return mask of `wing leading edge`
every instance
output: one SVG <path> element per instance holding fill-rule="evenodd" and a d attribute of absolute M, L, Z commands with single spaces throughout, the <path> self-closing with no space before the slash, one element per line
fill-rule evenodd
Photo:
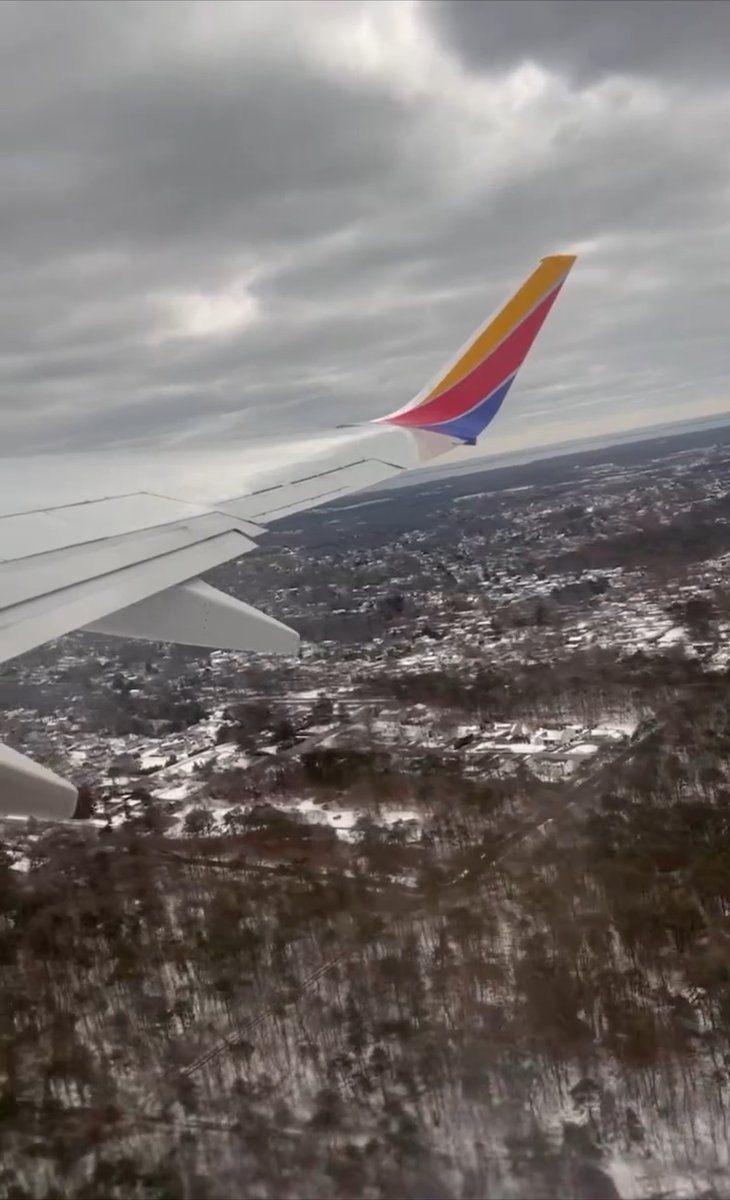
<path fill-rule="evenodd" d="M 475 334 L 433 383 L 402 409 L 372 423 L 338 431 L 308 444 L 296 467 L 274 467 L 243 494 L 214 504 L 190 503 L 184 484 L 167 496 L 144 491 L 80 497 L 78 501 L 0 512 L 0 663 L 75 629 L 137 638 L 270 653 L 296 654 L 299 636 L 278 621 L 208 586 L 199 577 L 203 572 L 252 550 L 266 526 L 284 517 L 378 483 L 426 463 L 460 445 L 473 444 L 496 415 L 575 260 L 571 255 L 544 259 L 513 297 Z M 0 810 L 57 819 L 72 816 L 76 801 L 76 788 L 9 748 L 0 746 Z"/>

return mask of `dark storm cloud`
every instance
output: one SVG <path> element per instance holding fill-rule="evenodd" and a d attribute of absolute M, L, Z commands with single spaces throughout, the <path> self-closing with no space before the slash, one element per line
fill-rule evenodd
<path fill-rule="evenodd" d="M 722 408 L 730 360 L 724 315 L 730 270 L 729 175 L 725 146 L 730 89 L 718 64 L 730 6 L 700 4 L 481 3 L 415 4 L 407 0 L 295 3 L 58 4 L 54 2 L 0 7 L 0 451 L 230 437 L 263 429 L 311 429 L 400 407 L 542 254 L 579 245 L 581 262 L 499 428 L 509 441 L 577 435 L 608 417 L 634 425 L 686 414 L 687 404 Z"/>
<path fill-rule="evenodd" d="M 530 58 L 583 81 L 624 73 L 667 78 L 692 78 L 699 81 L 713 76 L 726 77 L 728 46 L 730 42 L 730 8 L 725 0 L 524 0 L 508 5 L 490 0 L 433 0 L 426 11 L 439 33 L 451 43 L 470 65 L 486 69 L 504 69 Z"/>

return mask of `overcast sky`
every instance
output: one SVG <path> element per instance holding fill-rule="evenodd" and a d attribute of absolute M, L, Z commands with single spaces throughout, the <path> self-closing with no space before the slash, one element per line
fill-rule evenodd
<path fill-rule="evenodd" d="M 578 263 L 484 448 L 498 451 L 730 410 L 730 78 L 730 3 L 702 0 L 519 1 L 313 0 L 253 3 L 36 3 L 0 6 L 0 453 L 134 444 L 179 445 L 311 429 L 382 414 L 405 403 L 545 253 L 578 250 Z"/>

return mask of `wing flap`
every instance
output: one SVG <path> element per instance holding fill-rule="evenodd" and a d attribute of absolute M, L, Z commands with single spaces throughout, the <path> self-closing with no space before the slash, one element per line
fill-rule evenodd
<path fill-rule="evenodd" d="M 131 493 L 126 495 L 10 515 L 0 518 L 0 561 L 16 561 L 55 550 L 161 526 L 202 515 L 207 511 L 199 506 L 146 493 Z"/>
<path fill-rule="evenodd" d="M 274 654 L 295 655 L 298 651 L 300 638 L 296 632 L 275 619 L 245 603 L 221 592 L 200 580 L 193 580 L 159 593 L 87 626 L 88 631 L 109 635 L 216 648 Z"/>
<path fill-rule="evenodd" d="M 47 769 L 0 742 L 0 808 L 2 812 L 20 816 L 31 816 L 53 820 L 69 819 L 75 810 L 78 794 L 74 786 Z"/>
<path fill-rule="evenodd" d="M 233 522 L 217 514 L 211 514 L 180 524 L 101 540 L 58 550 L 0 565 L 0 629 L 3 625 L 5 610 L 28 600 L 44 596 L 76 583 L 101 577 L 137 563 L 148 561 L 206 540 L 215 535 L 230 530 Z M 248 549 L 254 544 L 246 539 Z"/>
<path fill-rule="evenodd" d="M 108 615 L 166 589 L 193 578 L 217 565 L 238 557 L 256 545 L 239 532 L 232 530 L 162 554 L 153 559 L 143 561 L 51 591 L 0 611 L 0 661 L 13 657 L 37 645 L 93 623 Z"/>

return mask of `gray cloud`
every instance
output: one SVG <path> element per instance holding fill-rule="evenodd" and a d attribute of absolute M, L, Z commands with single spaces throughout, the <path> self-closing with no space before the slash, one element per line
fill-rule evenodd
<path fill-rule="evenodd" d="M 481 69 L 505 68 L 531 59 L 585 82 L 617 73 L 666 78 L 691 78 L 696 82 L 715 76 L 725 79 L 727 67 L 727 47 L 730 36 L 730 11 L 724 0 L 654 0 L 650 3 L 631 0 L 521 0 L 509 8 L 497 0 L 434 0 L 427 13 L 441 35 L 447 37 L 469 64 Z"/>
<path fill-rule="evenodd" d="M 730 11 L 725 3 L 479 3 L 354 0 L 347 3 L 52 3 L 4 5 L 0 14 L 0 452 L 181 441 L 315 428 L 381 413 L 406 401 L 542 254 L 578 246 L 581 261 L 495 432 L 494 447 L 575 436 L 612 424 L 619 428 L 724 408 L 730 358 L 725 316 L 730 263 L 729 168 L 725 147 L 730 97 L 722 62 Z"/>

